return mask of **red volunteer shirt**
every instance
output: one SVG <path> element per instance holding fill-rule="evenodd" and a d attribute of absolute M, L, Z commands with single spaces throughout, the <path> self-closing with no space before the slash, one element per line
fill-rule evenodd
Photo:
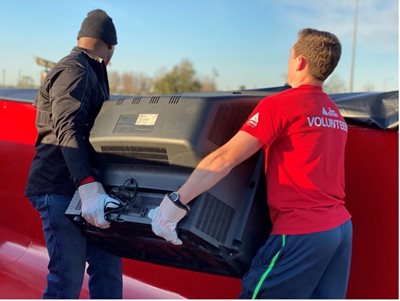
<path fill-rule="evenodd" d="M 344 155 L 347 136 L 347 125 L 334 102 L 323 92 L 321 87 L 309 85 L 303 85 L 268 97 L 260 102 L 241 129 L 257 138 L 264 143 L 268 204 L 273 225 L 272 234 L 304 234 L 328 230 L 336 227 L 352 217 L 344 206 Z"/>

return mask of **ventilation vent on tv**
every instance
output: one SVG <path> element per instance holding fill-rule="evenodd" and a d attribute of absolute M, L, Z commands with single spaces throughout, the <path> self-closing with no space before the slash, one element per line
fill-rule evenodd
<path fill-rule="evenodd" d="M 217 198 L 210 194 L 207 194 L 205 199 L 203 201 L 204 205 L 196 223 L 196 228 L 213 238 L 222 243 L 226 242 L 225 241 L 234 216 L 234 209 L 229 206 Z"/>
<path fill-rule="evenodd" d="M 241 127 L 247 118 L 254 108 L 254 104 L 226 104 L 220 106 L 213 121 L 208 138 L 212 142 L 219 146 L 225 144 L 230 138 L 234 136 Z"/>
<path fill-rule="evenodd" d="M 136 96 L 138 97 L 134 97 L 131 102 L 131 104 L 140 104 L 142 97 L 140 96 Z"/>
<path fill-rule="evenodd" d="M 151 96 L 149 103 L 152 104 L 157 104 L 159 102 L 160 96 L 153 96 L 152 98 Z"/>
<path fill-rule="evenodd" d="M 167 152 L 166 148 L 149 147 L 127 146 L 117 146 L 114 145 L 110 146 L 101 146 L 101 150 L 103 154 L 108 155 L 113 163 L 125 162 L 127 158 L 132 163 L 137 163 L 141 161 L 153 161 L 161 163 L 169 164 Z"/>
<path fill-rule="evenodd" d="M 115 105 L 122 105 L 124 103 L 125 99 L 123 97 L 122 99 L 118 99 L 115 103 Z"/>
<path fill-rule="evenodd" d="M 169 103 L 172 104 L 178 104 L 181 97 L 182 96 L 173 96 L 169 99 Z"/>

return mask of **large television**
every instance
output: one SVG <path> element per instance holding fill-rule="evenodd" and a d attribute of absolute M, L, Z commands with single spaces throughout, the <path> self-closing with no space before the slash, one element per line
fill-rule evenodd
<path fill-rule="evenodd" d="M 178 189 L 184 182 L 202 158 L 229 140 L 240 128 L 259 101 L 266 96 L 275 93 L 275 89 L 258 93 L 229 92 L 211 93 L 188 93 L 172 95 L 125 97 L 105 102 L 92 130 L 90 140 L 98 155 L 97 162 L 100 178 L 107 192 L 131 179 L 137 182 L 137 194 L 134 202 L 112 222 L 110 228 L 103 230 L 86 225 L 79 221 L 80 209 L 79 200 L 72 202 L 66 213 L 78 221 L 88 237 L 119 256 L 199 271 L 225 275 L 240 278 L 246 271 L 257 249 L 264 243 L 270 232 L 270 223 L 266 201 L 263 154 L 259 152 L 232 170 L 229 175 L 208 191 L 192 201 L 190 214 L 179 223 L 177 231 L 183 242 L 181 246 L 175 246 L 154 235 L 151 230 L 151 220 L 146 216 L 149 210 L 159 205 L 166 193 Z"/>

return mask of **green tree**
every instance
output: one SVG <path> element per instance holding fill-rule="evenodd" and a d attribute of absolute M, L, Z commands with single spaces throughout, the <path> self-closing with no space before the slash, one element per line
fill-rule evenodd
<path fill-rule="evenodd" d="M 200 91 L 202 87 L 201 83 L 196 77 L 196 71 L 195 71 L 192 63 L 188 60 L 184 59 L 169 72 L 162 73 L 159 77 L 155 79 L 154 84 L 154 92 L 162 94 L 170 93 L 191 92 Z"/>

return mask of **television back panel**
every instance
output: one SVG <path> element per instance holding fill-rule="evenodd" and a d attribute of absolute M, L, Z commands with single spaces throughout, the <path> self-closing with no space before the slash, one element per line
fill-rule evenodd
<path fill-rule="evenodd" d="M 191 213 L 178 224 L 179 235 L 183 242 L 182 246 L 175 246 L 154 235 L 151 230 L 151 220 L 146 216 L 149 210 L 159 205 L 166 192 L 178 189 L 185 181 L 195 167 L 202 158 L 229 140 L 240 128 L 256 105 L 265 95 L 249 95 L 225 93 L 193 94 L 170 96 L 136 97 L 105 102 L 91 133 L 91 142 L 99 156 L 98 167 L 102 182 L 106 190 L 122 184 L 131 177 L 137 181 L 139 188 L 135 203 L 114 222 L 109 229 L 103 230 L 88 226 L 83 226 L 86 234 L 92 239 L 120 256 L 212 273 L 241 277 L 246 271 L 257 249 L 265 242 L 270 230 L 270 225 L 266 202 L 262 154 L 257 154 L 236 167 L 214 187 L 191 202 Z M 71 204 L 66 213 L 73 217 L 80 216 L 79 203 Z"/>

